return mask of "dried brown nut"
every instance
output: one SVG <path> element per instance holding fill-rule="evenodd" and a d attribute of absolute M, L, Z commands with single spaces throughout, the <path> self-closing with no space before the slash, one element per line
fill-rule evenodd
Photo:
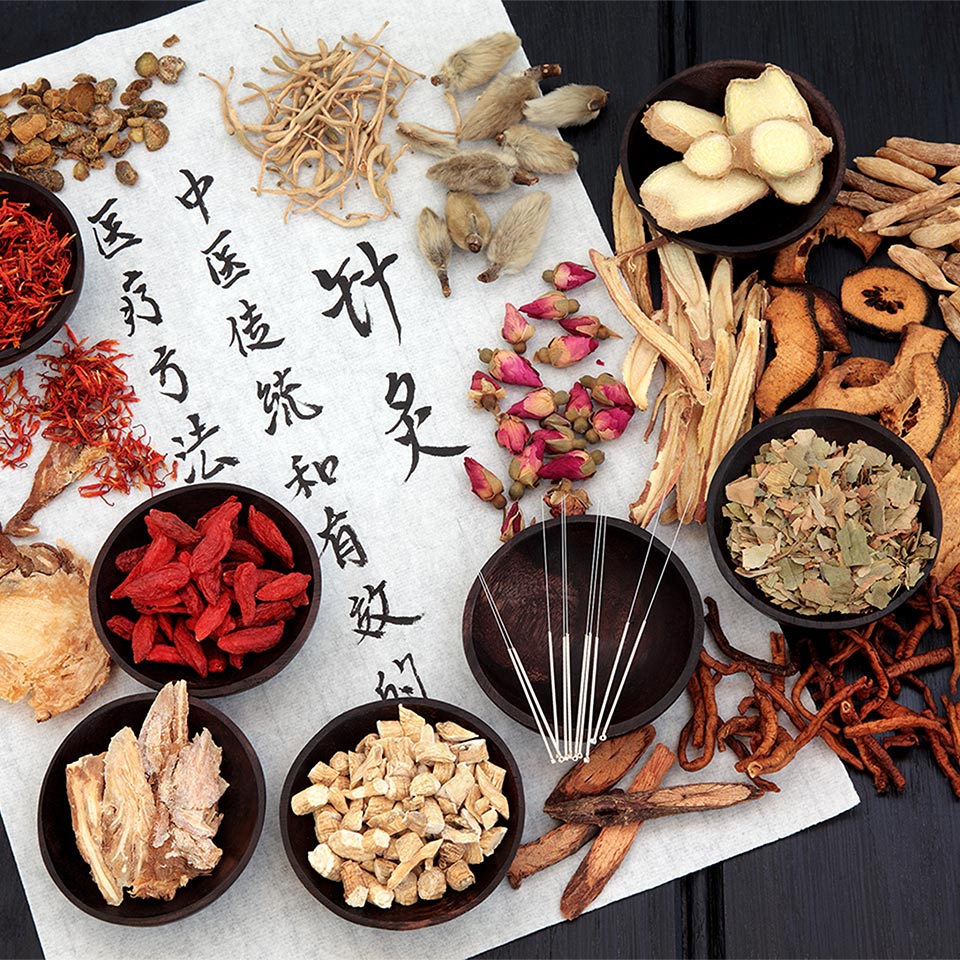
<path fill-rule="evenodd" d="M 105 124 L 100 125 L 95 128 L 94 132 L 98 139 L 103 140 L 119 133 L 124 124 L 124 118 L 114 113 Z"/>
<path fill-rule="evenodd" d="M 115 167 L 115 174 L 118 181 L 124 185 L 131 186 L 137 182 L 138 174 L 127 160 L 120 160 Z"/>
<path fill-rule="evenodd" d="M 88 83 L 92 85 L 97 82 L 95 77 L 87 73 L 83 73 L 76 75 L 73 79 L 74 84 Z"/>
<path fill-rule="evenodd" d="M 144 116 L 151 119 L 161 119 L 167 114 L 167 106 L 163 102 L 154 100 L 145 101 L 146 109 Z"/>
<path fill-rule="evenodd" d="M 112 112 L 109 107 L 104 104 L 95 103 L 88 115 L 88 119 L 91 126 L 99 126 L 108 123 L 112 116 Z"/>
<path fill-rule="evenodd" d="M 142 127 L 146 121 L 147 118 L 143 116 L 127 116 L 127 126 L 130 128 Z"/>
<path fill-rule="evenodd" d="M 95 90 L 92 82 L 77 82 L 66 93 L 64 99 L 66 104 L 73 110 L 81 114 L 86 115 L 95 104 Z"/>
<path fill-rule="evenodd" d="M 17 148 L 14 160 L 15 164 L 20 167 L 29 166 L 42 163 L 52 155 L 52 149 L 49 143 L 38 138 L 35 138 L 26 143 L 20 144 Z"/>
<path fill-rule="evenodd" d="M 154 151 L 160 149 L 168 142 L 169 136 L 169 130 L 165 124 L 160 120 L 155 120 L 151 119 L 146 121 L 143 126 L 144 136 L 144 142 L 148 151 Z"/>
<path fill-rule="evenodd" d="M 125 89 L 120 98 L 121 104 L 128 106 L 140 100 L 141 94 L 152 86 L 152 81 L 148 78 L 143 78 L 131 82 Z"/>
<path fill-rule="evenodd" d="M 159 61 L 157 57 L 154 53 L 148 51 L 141 54 L 137 59 L 134 66 L 135 71 L 139 76 L 147 78 L 155 76 L 158 72 L 159 68 Z"/>
<path fill-rule="evenodd" d="M 82 136 L 80 147 L 80 152 L 83 157 L 89 160 L 97 156 L 100 150 L 100 144 L 96 137 L 93 133 L 89 133 Z"/>
<path fill-rule="evenodd" d="M 898 338 L 908 323 L 923 323 L 929 306 L 929 298 L 923 285 L 904 271 L 893 267 L 868 267 L 850 274 L 844 279 L 841 289 L 841 306 L 853 322 L 869 331 L 884 337 Z"/>
<path fill-rule="evenodd" d="M 64 121 L 73 123 L 78 125 L 82 125 L 86 123 L 87 118 L 85 114 L 71 108 L 72 109 L 61 110 L 59 113 L 59 118 Z"/>
<path fill-rule="evenodd" d="M 94 96 L 97 103 L 106 104 L 110 102 L 117 85 L 117 81 L 113 78 L 106 78 L 96 83 Z"/>
<path fill-rule="evenodd" d="M 147 110 L 147 103 L 140 99 L 137 99 L 130 102 L 127 109 L 127 114 L 128 122 L 130 117 L 138 117 L 144 115 Z"/>
<path fill-rule="evenodd" d="M 78 161 L 74 164 L 73 171 L 73 177 L 75 180 L 82 181 L 87 179 L 89 175 L 89 168 L 87 163 L 83 161 Z"/>
<path fill-rule="evenodd" d="M 111 152 L 117 145 L 119 141 L 119 137 L 117 133 L 112 133 L 102 144 L 100 148 L 100 153 L 106 153 Z"/>
<path fill-rule="evenodd" d="M 127 138 L 119 139 L 115 146 L 109 150 L 111 156 L 117 159 L 121 158 L 126 153 L 130 146 L 131 141 Z"/>
<path fill-rule="evenodd" d="M 62 175 L 59 171 L 50 169 L 45 167 L 29 167 L 20 171 L 21 175 L 34 181 L 52 192 L 59 192 L 64 187 L 64 179 Z"/>
<path fill-rule="evenodd" d="M 159 59 L 158 77 L 164 84 L 176 84 L 180 73 L 185 67 L 185 61 L 181 58 L 170 55 L 165 55 Z"/>

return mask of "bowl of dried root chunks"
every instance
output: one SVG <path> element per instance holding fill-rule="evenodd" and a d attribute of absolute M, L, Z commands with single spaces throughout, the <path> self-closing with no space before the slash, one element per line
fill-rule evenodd
<path fill-rule="evenodd" d="M 845 163 L 845 137 L 838 115 L 823 94 L 801 76 L 774 65 L 745 60 L 719 60 L 694 66 L 669 78 L 646 97 L 629 119 L 621 143 L 620 161 L 627 190 L 647 220 L 660 232 L 698 252 L 724 256 L 754 256 L 779 250 L 809 231 L 824 215 L 842 186 Z"/>
<path fill-rule="evenodd" d="M 732 447 L 712 478 L 707 501 L 707 528 L 712 553 L 722 575 L 740 596 L 765 615 L 784 624 L 818 630 L 839 630 L 860 628 L 895 611 L 920 589 L 934 565 L 943 525 L 941 507 L 934 482 L 922 459 L 900 437 L 871 419 L 833 409 L 810 409 L 773 417 L 754 427 Z"/>
<path fill-rule="evenodd" d="M 502 738 L 483 721 L 453 704 L 417 697 L 367 703 L 338 716 L 317 733 L 298 754 L 284 783 L 280 799 L 280 829 L 287 858 L 306 889 L 329 910 L 354 923 L 385 929 L 410 930 L 438 924 L 462 915 L 483 901 L 503 880 L 520 844 L 525 810 L 520 769 Z"/>
<path fill-rule="evenodd" d="M 178 920 L 197 912 L 221 896 L 242 873 L 257 846 L 265 813 L 265 780 L 256 752 L 238 726 L 211 705 L 188 697 L 183 683 L 167 685 L 159 694 L 145 693 L 118 699 L 91 713 L 69 733 L 53 756 L 41 787 L 38 808 L 39 845 L 43 861 L 57 887 L 75 906 L 102 921 L 130 926 L 153 926 Z"/>
<path fill-rule="evenodd" d="M 307 531 L 285 507 L 260 492 L 238 485 L 211 483 L 182 487 L 156 496 L 134 508 L 108 536 L 94 564 L 89 593 L 93 624 L 101 641 L 121 668 L 154 690 L 173 680 L 186 679 L 192 696 L 215 697 L 248 690 L 278 674 L 302 648 L 315 622 L 321 595 L 320 567 L 316 549 Z"/>

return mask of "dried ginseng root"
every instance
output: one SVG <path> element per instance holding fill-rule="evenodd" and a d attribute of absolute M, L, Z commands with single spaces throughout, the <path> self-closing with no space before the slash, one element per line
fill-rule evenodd
<path fill-rule="evenodd" d="M 244 123 L 229 100 L 228 91 L 234 70 L 224 84 L 205 74 L 219 89 L 225 130 L 260 161 L 260 172 L 253 192 L 285 196 L 288 201 L 283 220 L 291 213 L 315 212 L 340 226 L 355 227 L 396 214 L 388 181 L 407 145 L 394 152 L 383 138 L 385 117 L 397 117 L 397 108 L 413 81 L 424 76 L 399 63 L 378 41 L 386 23 L 368 41 L 355 34 L 341 39 L 332 49 L 319 39 L 315 52 L 299 51 L 283 30 L 280 37 L 259 25 L 279 46 L 282 54 L 272 58 L 276 68 L 265 71 L 281 79 L 265 89 L 251 81 L 243 84 L 256 92 L 238 100 L 239 105 L 262 100 L 267 110 L 259 123 Z M 349 211 L 343 214 L 347 192 L 363 185 L 368 188 L 368 200 L 376 204 L 372 212 Z M 274 186 L 264 185 L 271 175 L 279 178 Z"/>

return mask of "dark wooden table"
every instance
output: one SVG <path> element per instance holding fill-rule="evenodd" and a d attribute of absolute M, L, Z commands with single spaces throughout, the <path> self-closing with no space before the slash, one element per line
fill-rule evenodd
<path fill-rule="evenodd" d="M 960 952 L 960 909 L 956 890 L 960 844 L 957 801 L 926 753 L 917 750 L 902 764 L 909 786 L 904 796 L 876 797 L 870 779 L 853 774 L 863 802 L 854 811 L 806 832 L 492 951 L 489 957 L 956 957 Z M 545 3 L 507 1 L 506 6 L 532 62 L 560 62 L 568 80 L 600 84 L 611 91 L 611 102 L 596 123 L 568 134 L 581 157 L 581 175 L 604 227 L 610 235 L 610 195 L 621 131 L 633 107 L 660 79 L 695 63 L 729 56 L 771 61 L 803 74 L 829 97 L 844 123 L 850 155 L 869 154 L 890 135 L 960 141 L 960 5 L 955 3 L 865 2 L 583 2 Z M 0 2 L 0 67 L 11 65 L 176 9 L 178 2 L 8 2 Z M 18 958 L 43 956 L 5 836 L 0 826 L 0 956 Z M 857 259 L 839 247 L 819 254 L 811 280 L 833 290 Z M 943 364 L 955 397 L 960 380 L 960 350 L 950 343 Z M 889 356 L 893 348 L 867 340 L 855 342 L 855 350 Z"/>

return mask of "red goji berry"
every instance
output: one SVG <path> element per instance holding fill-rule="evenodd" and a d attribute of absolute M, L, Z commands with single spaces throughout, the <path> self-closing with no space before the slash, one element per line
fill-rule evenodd
<path fill-rule="evenodd" d="M 114 563 L 117 570 L 123 573 L 130 573 L 138 563 L 142 560 L 148 549 L 148 545 L 145 545 L 123 551 L 116 556 Z"/>
<path fill-rule="evenodd" d="M 243 654 L 229 654 L 229 662 L 231 666 L 235 669 L 242 669 L 243 665 Z"/>
<path fill-rule="evenodd" d="M 172 664 L 183 666 L 189 666 L 174 646 L 166 643 L 156 643 L 149 652 L 145 659 L 148 661 Z"/>
<path fill-rule="evenodd" d="M 252 562 L 243 562 L 235 569 L 233 586 L 240 612 L 241 622 L 246 623 L 253 617 L 256 605 L 255 599 L 256 589 L 256 568 Z"/>
<path fill-rule="evenodd" d="M 294 607 L 285 600 L 257 604 L 253 617 L 248 621 L 244 621 L 244 626 L 254 627 L 291 619 L 296 613 Z"/>
<path fill-rule="evenodd" d="M 239 537 L 235 537 L 227 556 L 242 562 L 246 561 L 253 563 L 255 567 L 263 567 L 265 561 L 265 557 L 263 553 L 254 543 L 247 539 Z"/>
<path fill-rule="evenodd" d="M 215 647 L 205 651 L 207 658 L 208 672 L 216 674 L 225 672 L 227 665 L 227 655 Z"/>
<path fill-rule="evenodd" d="M 177 651 L 180 655 L 201 677 L 205 678 L 208 673 L 207 659 L 205 654 L 196 639 L 187 628 L 183 621 L 177 621 L 174 626 L 174 644 Z"/>
<path fill-rule="evenodd" d="M 190 545 L 198 543 L 202 535 L 193 527 L 173 513 L 152 508 L 145 517 L 145 524 L 152 538 L 162 533 L 181 545 Z"/>
<path fill-rule="evenodd" d="M 236 619 L 228 613 L 219 626 L 212 632 L 211 637 L 218 639 L 222 636 L 232 632 L 236 630 L 238 625 Z"/>
<path fill-rule="evenodd" d="M 277 571 L 266 569 L 257 570 L 257 576 L 256 585 L 257 591 L 266 584 L 285 575 Z"/>
<path fill-rule="evenodd" d="M 198 531 L 202 534 L 206 532 L 206 528 L 212 523 L 219 523 L 225 518 L 232 527 L 242 509 L 242 505 L 235 495 L 231 495 L 220 504 L 213 507 L 198 520 L 196 526 Z"/>
<path fill-rule="evenodd" d="M 180 596 L 183 603 L 192 617 L 197 617 L 201 614 L 205 607 L 203 600 L 197 588 L 192 582 L 188 582 L 180 591 Z"/>
<path fill-rule="evenodd" d="M 298 573 L 289 573 L 266 584 L 257 591 L 256 598 L 262 601 L 273 601 L 290 599 L 304 592 L 312 579 L 310 575 Z"/>
<path fill-rule="evenodd" d="M 197 617 L 194 629 L 197 641 L 202 641 L 212 634 L 222 623 L 228 612 L 231 605 L 231 600 L 228 594 L 222 594 L 217 602 L 206 607 L 201 614 Z"/>
<path fill-rule="evenodd" d="M 106 627 L 121 638 L 129 642 L 132 640 L 134 624 L 131 620 L 124 616 L 120 615 L 116 615 L 109 618 L 106 622 Z"/>
<path fill-rule="evenodd" d="M 179 595 L 175 594 L 164 597 L 158 597 L 153 601 L 149 602 L 131 601 L 132 605 L 137 612 L 143 614 L 167 614 L 184 615 L 188 613 L 187 609 L 180 601 Z"/>
<path fill-rule="evenodd" d="M 220 597 L 222 590 L 221 584 L 222 574 L 219 564 L 209 570 L 193 578 L 203 598 L 208 604 L 216 602 Z"/>
<path fill-rule="evenodd" d="M 156 617 L 149 615 L 144 615 L 139 618 L 134 626 L 132 637 L 132 652 L 134 663 L 139 663 L 147 657 L 155 644 L 158 628 L 158 623 Z"/>
<path fill-rule="evenodd" d="M 285 627 L 282 623 L 257 627 L 240 629 L 219 638 L 217 644 L 223 650 L 229 653 L 244 654 L 254 652 L 261 652 L 271 649 L 280 641 Z"/>
<path fill-rule="evenodd" d="M 300 607 L 309 605 L 310 601 L 310 597 L 306 591 L 304 591 L 289 600 L 293 607 Z"/>
<path fill-rule="evenodd" d="M 126 591 L 130 583 L 146 574 L 154 571 L 168 564 L 173 558 L 176 551 L 176 544 L 168 537 L 161 534 L 148 545 L 143 557 L 132 569 L 125 579 L 111 592 L 111 599 L 118 599 L 129 595 Z"/>
<path fill-rule="evenodd" d="M 157 616 L 158 626 L 160 631 L 171 644 L 173 641 L 173 624 L 172 615 L 165 613 L 159 613 Z"/>
<path fill-rule="evenodd" d="M 171 594 L 175 594 L 190 580 L 190 570 L 186 565 L 178 562 L 172 562 L 143 574 L 128 583 L 119 595 L 129 597 L 133 602 L 157 603 L 160 598 L 165 598 Z"/>
<path fill-rule="evenodd" d="M 204 531 L 203 538 L 194 548 L 189 563 L 191 573 L 196 577 L 218 566 L 225 556 L 233 542 L 233 534 L 228 520 L 224 518 L 218 521 L 207 524 Z"/>
<path fill-rule="evenodd" d="M 285 567 L 292 569 L 294 565 L 292 548 L 277 526 L 274 521 L 251 505 L 248 511 L 248 524 L 250 531 L 259 544 L 279 558 Z"/>

